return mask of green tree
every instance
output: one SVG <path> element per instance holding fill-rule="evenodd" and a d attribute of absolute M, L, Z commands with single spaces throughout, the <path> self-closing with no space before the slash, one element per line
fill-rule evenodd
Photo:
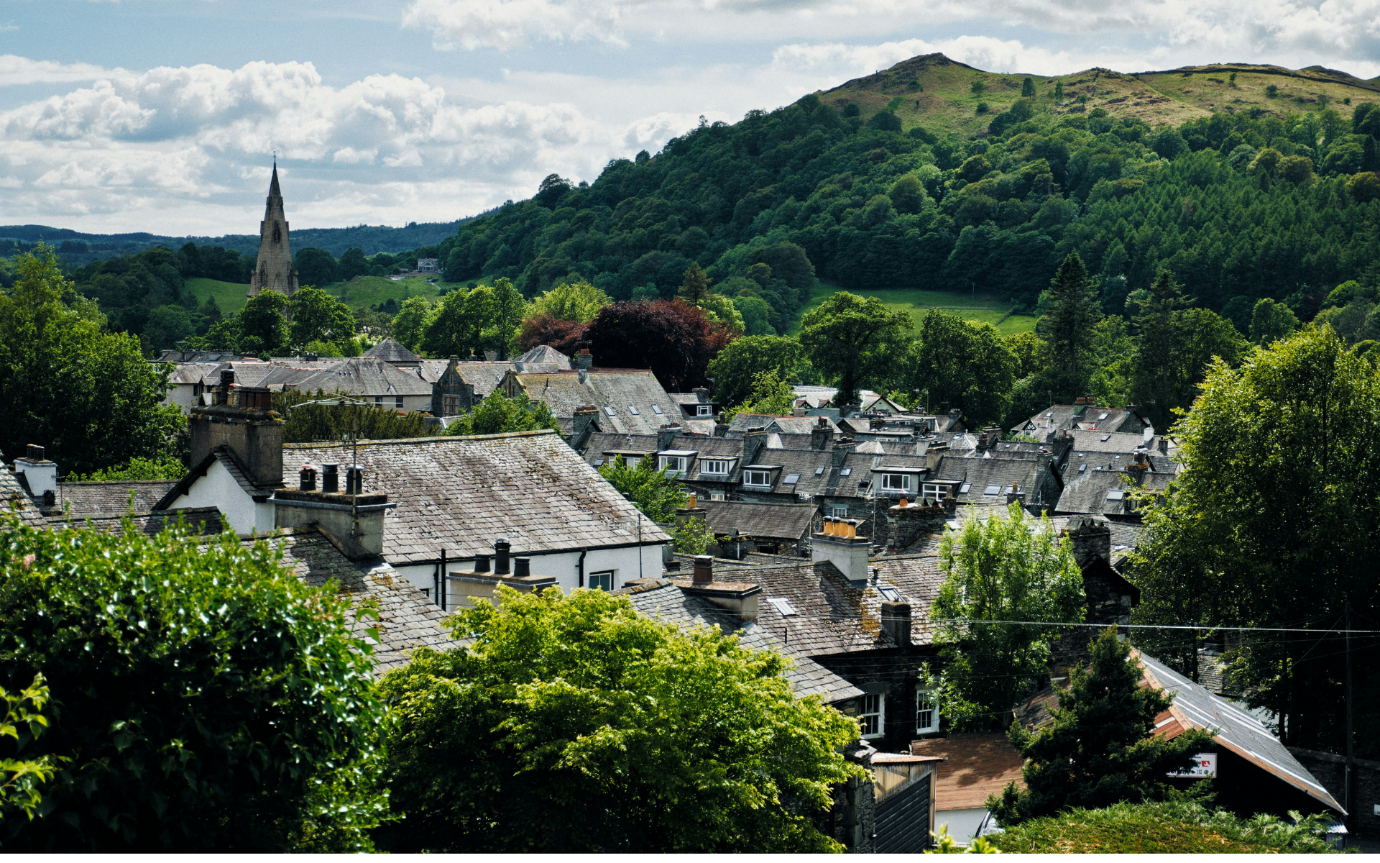
<path fill-rule="evenodd" d="M 760 373 L 756 376 L 751 394 L 744 402 L 725 410 L 725 418 L 731 421 L 732 417 L 740 413 L 780 416 L 790 415 L 794 407 L 795 393 L 792 385 L 781 380 L 774 369 L 769 369 Z"/>
<path fill-rule="evenodd" d="M 940 569 L 945 577 L 931 611 L 945 663 L 940 689 L 947 719 L 955 730 L 998 730 L 1032 680 L 1047 672 L 1051 644 L 1064 630 L 1039 624 L 1051 622 L 1080 622 L 1083 617 L 1082 576 L 1067 539 L 1058 536 L 1046 516 L 1034 522 L 1016 502 L 1005 513 L 967 519 L 960 531 L 946 533 L 940 546 Z"/>
<path fill-rule="evenodd" d="M 187 472 L 187 468 L 180 459 L 168 452 L 156 458 L 135 457 L 120 465 L 98 470 L 84 476 L 74 473 L 68 475 L 67 481 L 96 482 L 160 481 L 181 479 Z"/>
<path fill-rule="evenodd" d="M 1253 343 L 1263 346 L 1267 346 L 1274 341 L 1288 336 L 1299 328 L 1299 320 L 1288 307 L 1268 298 L 1262 298 L 1255 305 L 1250 324 L 1250 338 Z"/>
<path fill-rule="evenodd" d="M 318 248 L 308 247 L 299 250 L 295 257 L 294 266 L 298 274 L 299 284 L 303 286 L 324 286 L 340 280 L 337 264 L 330 252 Z"/>
<path fill-rule="evenodd" d="M 600 309 L 612 303 L 612 299 L 603 291 L 581 279 L 573 282 L 560 283 L 544 293 L 528 305 L 524 319 L 529 319 L 545 313 L 555 319 L 585 323 L 593 319 Z"/>
<path fill-rule="evenodd" d="M 741 337 L 731 342 L 709 363 L 708 373 L 713 378 L 718 401 L 723 404 L 736 404 L 750 399 L 754 383 L 762 372 L 773 371 L 780 380 L 792 380 L 796 369 L 803 359 L 804 352 L 799 342 L 793 338 L 770 335 Z"/>
<path fill-rule="evenodd" d="M 380 845 L 399 852 L 634 853 L 819 852 L 841 848 L 814 825 L 830 804 L 830 787 L 862 775 L 838 751 L 858 737 L 857 723 L 812 698 L 796 700 L 783 674 L 787 661 L 777 653 L 746 650 L 714 628 L 682 630 L 635 613 L 629 598 L 591 590 L 521 594 L 504 587 L 495 606 L 486 603 L 457 612 L 454 633 L 473 642 L 443 653 L 420 648 L 409 665 L 386 676 L 379 686 L 396 719 L 388 728 L 388 767 L 384 774 L 392 804 L 406 819 L 380 832 Z"/>
<path fill-rule="evenodd" d="M 770 322 L 772 308 L 767 302 L 759 296 L 745 295 L 741 294 L 731 299 L 733 306 L 737 311 L 739 318 L 742 322 L 742 332 L 748 336 L 776 336 L 776 331 Z M 741 339 L 732 343 L 737 344 Z"/>
<path fill-rule="evenodd" d="M 341 281 L 348 281 L 358 276 L 366 275 L 370 268 L 369 262 L 360 248 L 350 248 L 339 259 L 338 276 Z"/>
<path fill-rule="evenodd" d="M 1015 358 L 1016 362 L 1015 375 L 1020 379 L 1044 370 L 1048 365 L 1048 344 L 1033 332 L 1027 331 L 1004 337 L 1004 342 Z"/>
<path fill-rule="evenodd" d="M 357 431 L 360 439 L 387 440 L 430 436 L 435 434 L 435 426 L 428 424 L 422 413 L 403 414 L 394 409 L 370 405 L 357 405 L 353 396 L 338 391 L 328 394 L 319 389 L 314 392 L 284 390 L 272 395 L 273 409 L 284 417 L 283 436 L 286 443 L 351 440 Z M 339 398 L 341 404 L 305 404 L 303 403 Z"/>
<path fill-rule="evenodd" d="M 468 291 L 452 290 L 443 297 L 426 322 L 420 344 L 421 349 L 434 357 L 457 356 L 466 359 L 473 351 L 482 354 L 486 347 L 485 331 L 497 317 L 497 303 L 494 289 L 487 286 L 480 286 Z"/>
<path fill-rule="evenodd" d="M 0 756 L 0 817 L 11 819 L 21 811 L 31 822 L 42 803 L 42 789 L 54 776 L 62 760 L 48 753 L 32 761 Z M 11 693 L 0 687 L 0 697 L 5 701 L 6 711 L 0 723 L 0 741 L 7 737 L 13 739 L 17 753 L 41 736 L 48 729 L 49 721 L 42 711 L 52 697 L 42 673 L 36 673 L 28 687 Z"/>
<path fill-rule="evenodd" d="M 1051 281 L 1049 291 L 1050 309 L 1039 321 L 1038 332 L 1049 346 L 1050 364 L 1058 371 L 1076 381 L 1085 381 L 1088 374 L 1088 353 L 1093 327 L 1102 318 L 1097 288 L 1089 279 L 1081 258 L 1075 252 L 1068 255 Z"/>
<path fill-rule="evenodd" d="M 2 518 L 9 562 L 0 589 L 0 685 L 9 690 L 26 685 L 40 671 L 50 687 L 54 705 L 46 732 L 23 747 L 26 759 L 52 757 L 57 768 L 33 820 L 7 818 L 1 831 L 6 852 L 128 853 L 217 851 L 367 850 L 367 833 L 386 810 L 386 802 L 369 788 L 378 726 L 383 720 L 365 644 L 352 637 L 349 604 L 331 589 L 308 588 L 266 543 L 244 544 L 232 534 L 196 538 L 177 524 L 151 537 L 130 523 L 116 533 L 100 529 L 35 530 L 8 513 Z"/>
<path fill-rule="evenodd" d="M 692 305 L 699 305 L 709 293 L 708 284 L 708 279 L 698 263 L 694 263 L 683 273 L 683 280 L 677 292 L 679 297 Z"/>
<path fill-rule="evenodd" d="M 288 331 L 285 311 L 288 306 L 288 299 L 276 291 L 266 290 L 248 299 L 236 318 L 236 328 L 239 334 L 239 350 L 250 354 L 271 355 L 285 348 L 288 343 Z"/>
<path fill-rule="evenodd" d="M 837 292 L 803 316 L 800 342 L 815 368 L 824 374 L 839 381 L 838 404 L 854 404 L 858 402 L 859 380 L 870 380 L 887 375 L 902 345 L 902 332 L 913 328 L 909 314 L 903 311 L 890 312 L 877 297 L 864 298 L 845 292 Z"/>
<path fill-rule="evenodd" d="M 492 289 L 491 323 L 483 329 L 481 336 L 485 344 L 497 350 L 501 359 L 509 358 L 516 347 L 516 339 L 523 317 L 526 305 L 521 294 L 507 277 L 496 279 Z"/>
<path fill-rule="evenodd" d="M 1345 750 L 1345 722 L 1336 706 L 1343 697 L 1344 651 L 1340 637 L 1325 632 L 1339 626 L 1348 601 L 1360 621 L 1380 616 L 1372 562 L 1380 557 L 1380 407 L 1380 377 L 1366 360 L 1352 354 L 1330 328 L 1311 326 L 1256 351 L 1239 369 L 1220 361 L 1211 366 L 1195 406 L 1172 430 L 1180 444 L 1181 472 L 1166 496 L 1144 511 L 1145 531 L 1132 561 L 1143 600 L 1134 617 L 1142 623 L 1272 627 L 1318 627 L 1319 637 L 1282 638 L 1250 635 L 1235 656 L 1236 679 L 1253 703 L 1277 714 L 1281 739 L 1288 745 L 1336 751 Z M 1354 666 L 1358 690 L 1357 753 L 1372 758 L 1379 712 L 1370 694 L 1380 674 L 1373 652 L 1357 651 Z M 1136 641 L 1189 676 L 1197 675 L 1197 639 L 1160 637 L 1152 631 Z"/>
<path fill-rule="evenodd" d="M 449 435 L 483 435 L 547 429 L 559 431 L 559 426 L 549 407 L 542 402 L 531 400 L 524 392 L 511 399 L 501 389 L 495 388 L 490 395 L 476 405 L 467 413 L 453 420 L 445 431 Z"/>
<path fill-rule="evenodd" d="M 706 293 L 697 304 L 697 308 L 702 309 L 711 320 L 725 325 L 734 332 L 741 333 L 746 330 L 745 322 L 734 302 L 724 295 L 715 293 Z"/>
<path fill-rule="evenodd" d="M 196 326 L 191 312 L 181 306 L 169 304 L 152 309 L 144 329 L 144 334 L 155 351 L 174 348 L 180 341 L 196 333 Z"/>
<path fill-rule="evenodd" d="M 689 518 L 671 532 L 675 550 L 680 554 L 701 555 L 706 554 L 708 547 L 716 540 L 713 532 L 708 529 L 705 520 L 697 518 Z"/>
<path fill-rule="evenodd" d="M 687 495 L 676 481 L 669 477 L 665 469 L 658 469 L 652 456 L 647 454 L 634 465 L 628 465 L 621 457 L 612 459 L 598 469 L 601 476 L 619 492 L 629 499 L 637 509 L 654 522 L 663 523 L 673 520 L 677 509 L 683 508 L 687 500 Z"/>
<path fill-rule="evenodd" d="M 186 423 L 177 407 L 163 404 L 170 367 L 146 361 L 134 336 L 105 330 L 106 321 L 93 303 L 78 296 L 65 278 L 53 249 L 41 244 L 31 253 L 20 254 L 16 262 L 18 277 L 9 291 L 0 295 L 0 409 L 7 419 L 0 431 L 0 451 L 19 455 L 29 443 L 45 446 L 47 457 L 57 462 L 61 471 L 88 472 L 123 463 L 134 457 L 154 458 L 175 449 L 173 437 Z"/>
<path fill-rule="evenodd" d="M 920 213 L 927 198 L 924 185 L 914 173 L 907 173 L 895 181 L 888 191 L 888 196 L 897 212 L 908 214 Z"/>
<path fill-rule="evenodd" d="M 1056 81 L 1054 96 L 1056 102 L 1062 102 L 1064 97 L 1064 85 L 1062 81 Z"/>
<path fill-rule="evenodd" d="M 411 350 L 420 350 L 423 336 L 428 322 L 433 312 L 431 305 L 426 298 L 418 296 L 406 299 L 392 322 L 392 338 Z"/>
<path fill-rule="evenodd" d="M 930 309 L 921 322 L 919 333 L 897 366 L 903 369 L 902 389 L 914 395 L 928 389 L 928 404 L 935 409 L 961 408 L 970 422 L 981 425 L 1000 419 L 1004 414 L 1015 379 L 1016 359 L 994 327 L 988 323 L 967 321 L 937 309 Z"/>
<path fill-rule="evenodd" d="M 1059 693 L 1052 727 L 1033 735 L 1014 721 L 1007 735 L 1026 761 L 1022 773 L 1026 788 L 1018 792 L 1014 782 L 1008 784 L 1000 798 L 990 797 L 986 805 L 1004 827 L 1072 808 L 1101 808 L 1120 803 L 1165 799 L 1172 787 L 1165 780 L 1168 773 L 1186 771 L 1192 766 L 1194 754 L 1212 746 L 1213 734 L 1199 730 L 1189 730 L 1171 739 L 1154 734 L 1156 717 L 1171 706 L 1173 695 L 1141 685 L 1141 664 L 1132 660 L 1130 645 L 1118 639 L 1115 628 L 1109 628 L 1091 643 L 1091 669 L 1074 668 L 1070 689 Z"/>
<path fill-rule="evenodd" d="M 312 287 L 302 287 L 288 299 L 287 308 L 291 319 L 290 341 L 293 346 L 302 347 L 313 341 L 324 341 L 342 344 L 353 338 L 356 328 L 354 316 L 348 306 L 320 289 Z"/>
<path fill-rule="evenodd" d="M 1028 76 L 1023 79 L 1021 95 L 1024 98 L 1034 98 L 1036 95 L 1036 88 L 1033 79 Z"/>

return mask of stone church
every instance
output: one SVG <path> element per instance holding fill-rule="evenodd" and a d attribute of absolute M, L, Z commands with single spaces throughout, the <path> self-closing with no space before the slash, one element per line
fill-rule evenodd
<path fill-rule="evenodd" d="M 290 297 L 298 288 L 298 280 L 289 246 L 288 223 L 285 218 L 283 199 L 281 194 L 275 160 L 266 207 L 265 217 L 261 224 L 261 240 L 255 269 L 247 295 L 252 297 L 266 290 L 272 290 Z"/>

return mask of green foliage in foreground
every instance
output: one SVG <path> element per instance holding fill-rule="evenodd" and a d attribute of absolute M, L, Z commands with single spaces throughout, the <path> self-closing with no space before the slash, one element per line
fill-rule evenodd
<path fill-rule="evenodd" d="M 1092 644 L 1091 671 L 1074 668 L 1070 690 L 1061 693 L 1052 726 L 1034 735 L 1013 721 L 1007 737 L 1026 761 L 1021 772 L 1027 788 L 1017 792 L 1014 782 L 1008 784 L 1000 799 L 991 796 L 986 804 L 1004 828 L 1073 807 L 1104 807 L 1119 802 L 1164 799 L 1174 796 L 1175 790 L 1165 781 L 1167 774 L 1189 770 L 1193 755 L 1212 746 L 1213 734 L 1193 729 L 1170 739 L 1153 734 L 1155 718 L 1169 707 L 1174 698 L 1162 691 L 1141 686 L 1141 664 L 1130 661 L 1130 645 L 1118 640 L 1115 628 L 1108 628 Z"/>
<path fill-rule="evenodd" d="M 1212 811 L 1193 801 L 1167 801 L 1137 804 L 1123 803 L 1100 809 L 1075 809 L 1049 817 L 1032 820 L 986 839 L 999 850 L 1010 853 L 1052 854 L 1065 853 L 1154 853 L 1158 854 L 1227 853 L 1327 853 L 1332 850 L 1322 838 L 1327 825 L 1314 815 L 1303 819 L 1294 811 L 1289 822 L 1266 814 L 1243 820 L 1223 810 Z"/>
<path fill-rule="evenodd" d="M 654 522 L 663 523 L 674 519 L 676 510 L 686 505 L 687 495 L 676 481 L 668 476 L 666 470 L 656 468 L 653 456 L 649 454 L 640 459 L 636 465 L 627 465 L 621 457 L 615 457 L 598 469 L 600 474 L 620 493 L 629 499 L 643 514 Z"/>
<path fill-rule="evenodd" d="M 98 482 L 179 480 L 186 474 L 187 468 L 180 459 L 170 454 L 165 454 L 156 458 L 134 457 L 120 465 L 98 470 L 86 475 L 71 474 L 66 481 L 94 481 Z"/>
<path fill-rule="evenodd" d="M 166 852 L 341 851 L 369 849 L 367 833 L 387 811 L 384 798 L 366 787 L 382 715 L 373 688 L 369 648 L 350 635 L 347 603 L 304 583 L 282 566 L 281 555 L 264 542 L 244 545 L 231 534 L 205 538 L 203 547 L 179 525 L 150 537 L 129 523 L 119 533 L 90 529 L 34 530 L 7 513 L 0 517 L 0 686 L 10 692 L 28 687 L 40 672 L 51 690 L 44 735 L 0 736 L 0 759 L 50 760 L 57 773 L 36 789 L 42 798 L 32 819 L 8 816 L 0 827 L 3 852 L 132 853 Z"/>
<path fill-rule="evenodd" d="M 14 817 L 20 810 L 31 821 L 42 801 L 40 787 L 53 778 L 59 759 L 51 755 L 45 755 L 35 760 L 22 760 L 15 758 L 0 758 L 0 819 Z M 0 738 L 13 738 L 17 751 L 40 737 L 48 727 L 47 717 L 43 715 L 43 709 L 52 696 L 41 673 L 36 673 L 28 688 L 12 693 L 0 688 L 0 697 L 5 701 L 6 713 L 0 724 Z"/>
<path fill-rule="evenodd" d="M 388 764 L 384 774 L 395 810 L 405 813 L 405 820 L 377 831 L 379 846 L 398 851 L 550 853 L 818 852 L 842 850 L 813 823 L 829 805 L 831 786 L 863 775 L 837 751 L 858 738 L 857 724 L 813 697 L 797 701 L 783 675 L 787 661 L 777 653 L 746 650 L 713 627 L 685 631 L 638 614 L 627 597 L 589 590 L 521 594 L 501 586 L 498 608 L 485 602 L 452 618 L 455 635 L 474 642 L 443 653 L 421 648 L 407 667 L 388 673 L 379 686 L 396 719 L 387 732 Z"/>
<path fill-rule="evenodd" d="M 549 407 L 544 402 L 534 402 L 524 392 L 511 399 L 500 389 L 495 388 L 491 394 L 465 414 L 452 421 L 445 431 L 449 435 L 484 435 L 548 429 L 559 432 L 559 425 Z"/>
<path fill-rule="evenodd" d="M 272 395 L 273 409 L 284 417 L 284 443 L 300 443 L 318 441 L 335 441 L 352 439 L 357 430 L 360 439 L 387 440 L 429 436 L 437 433 L 439 427 L 427 424 L 421 413 L 400 413 L 396 410 L 379 406 L 357 406 L 352 404 L 356 397 L 337 391 L 329 395 L 320 389 L 313 393 L 285 390 Z M 303 403 L 338 397 L 345 403 L 340 405 L 317 405 Z"/>

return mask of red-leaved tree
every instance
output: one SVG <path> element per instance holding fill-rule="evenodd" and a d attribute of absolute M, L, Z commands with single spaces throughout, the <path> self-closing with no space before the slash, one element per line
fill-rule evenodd
<path fill-rule="evenodd" d="M 709 361 L 738 334 L 735 330 L 708 317 L 705 312 L 677 298 L 673 300 L 622 302 L 604 307 L 586 327 L 584 337 L 589 342 L 595 365 L 600 367 L 650 369 L 668 392 L 685 392 L 694 387 L 707 385 L 706 371 Z"/>
<path fill-rule="evenodd" d="M 518 341 L 520 350 L 524 352 L 540 345 L 546 345 L 568 356 L 574 356 L 583 345 L 586 324 L 575 321 L 561 319 L 544 313 L 534 316 L 523 321 L 519 330 Z"/>

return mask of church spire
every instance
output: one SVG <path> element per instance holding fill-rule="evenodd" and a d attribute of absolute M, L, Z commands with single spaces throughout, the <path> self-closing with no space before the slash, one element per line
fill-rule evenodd
<path fill-rule="evenodd" d="M 276 166 L 276 156 L 274 159 L 269 194 L 269 198 L 281 198 L 281 194 Z"/>
<path fill-rule="evenodd" d="M 297 274 L 294 269 L 290 248 L 288 226 L 276 166 L 275 154 L 264 219 L 261 223 L 261 241 L 248 293 L 250 297 L 268 289 L 291 297 L 298 287 Z"/>

